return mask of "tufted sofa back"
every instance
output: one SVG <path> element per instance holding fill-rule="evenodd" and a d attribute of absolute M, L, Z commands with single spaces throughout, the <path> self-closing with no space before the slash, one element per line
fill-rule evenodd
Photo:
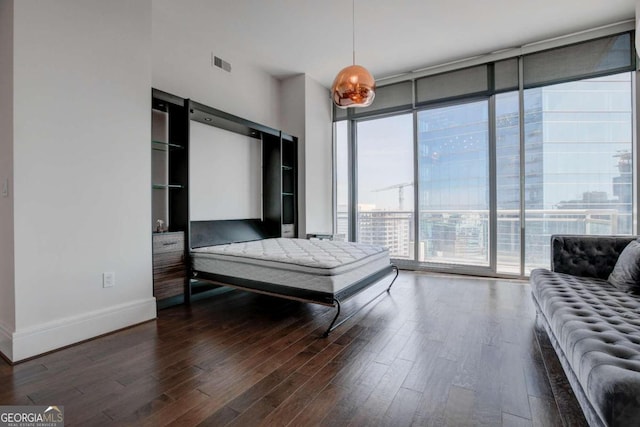
<path fill-rule="evenodd" d="M 620 254 L 630 241 L 638 239 L 638 236 L 596 236 L 574 235 L 552 235 L 551 240 L 551 271 L 585 277 L 592 277 L 606 280 L 613 269 Z"/>

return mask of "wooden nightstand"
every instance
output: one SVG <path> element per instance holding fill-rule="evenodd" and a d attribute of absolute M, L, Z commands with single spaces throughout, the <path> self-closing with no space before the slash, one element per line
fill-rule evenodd
<path fill-rule="evenodd" d="M 165 233 L 153 233 L 153 273 L 154 295 L 158 301 L 172 297 L 184 294 L 186 278 L 185 249 L 185 237 L 184 232 L 169 232 Z"/>

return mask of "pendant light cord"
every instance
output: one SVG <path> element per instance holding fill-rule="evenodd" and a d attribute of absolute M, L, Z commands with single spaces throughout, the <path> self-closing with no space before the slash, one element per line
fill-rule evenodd
<path fill-rule="evenodd" d="M 355 0 L 352 0 L 352 40 L 353 56 L 352 61 L 353 59 L 353 65 L 355 65 L 356 64 L 355 59 Z"/>

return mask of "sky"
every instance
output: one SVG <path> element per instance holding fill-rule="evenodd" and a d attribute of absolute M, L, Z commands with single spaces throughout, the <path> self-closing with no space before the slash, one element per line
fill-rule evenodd
<path fill-rule="evenodd" d="M 399 189 L 394 188 L 381 191 L 374 191 L 396 185 L 413 183 L 413 133 L 412 114 L 405 114 L 386 118 L 358 122 L 357 132 L 358 136 L 358 192 L 360 204 L 375 205 L 377 209 L 394 210 L 399 209 Z M 347 130 L 346 121 L 338 122 L 337 133 L 338 157 L 338 171 L 346 171 L 346 150 Z M 403 210 L 413 209 L 413 186 L 407 186 L 403 188 L 404 198 Z M 347 180 L 338 178 L 338 204 L 346 202 L 347 188 Z"/>

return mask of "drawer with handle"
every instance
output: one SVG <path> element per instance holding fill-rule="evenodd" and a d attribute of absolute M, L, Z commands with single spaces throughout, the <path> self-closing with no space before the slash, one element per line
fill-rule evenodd
<path fill-rule="evenodd" d="M 183 232 L 173 232 L 171 233 L 159 233 L 153 235 L 153 253 L 156 254 L 171 252 L 184 251 L 185 240 Z"/>

